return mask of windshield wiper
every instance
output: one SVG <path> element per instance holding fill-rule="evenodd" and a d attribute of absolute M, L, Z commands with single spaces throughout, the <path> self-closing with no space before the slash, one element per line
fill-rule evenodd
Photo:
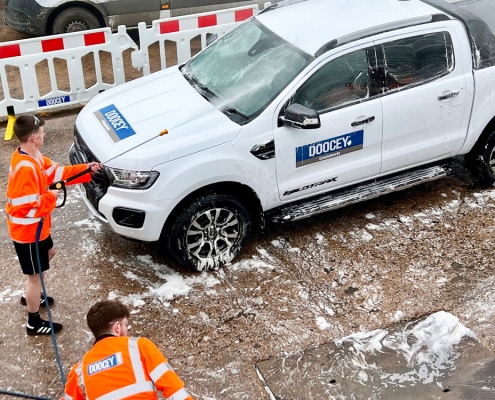
<path fill-rule="evenodd" d="M 208 87 L 198 81 L 191 75 L 182 68 L 181 67 L 181 71 L 185 79 L 200 93 L 202 97 L 209 101 L 213 98 L 217 97 Z"/>
<path fill-rule="evenodd" d="M 234 122 L 242 123 L 246 123 L 249 119 L 249 117 L 236 109 L 231 107 L 228 107 L 221 110 L 225 113 L 233 120 L 235 120 Z M 243 117 L 241 121 L 238 117 L 234 117 L 234 116 L 238 116 Z"/>

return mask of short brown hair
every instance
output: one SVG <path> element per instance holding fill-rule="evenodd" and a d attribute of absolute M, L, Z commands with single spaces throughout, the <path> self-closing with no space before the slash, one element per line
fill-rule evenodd
<path fill-rule="evenodd" d="M 125 318 L 129 318 L 130 314 L 129 310 L 126 305 L 117 300 L 104 300 L 93 305 L 88 312 L 87 317 L 87 324 L 95 337 L 96 338 L 106 333 L 110 333 L 110 326 L 111 322 L 122 320 Z"/>
<path fill-rule="evenodd" d="M 27 142 L 30 136 L 37 131 L 39 127 L 43 126 L 45 123 L 44 119 L 35 115 L 29 114 L 25 115 L 22 115 L 16 118 L 14 125 L 14 133 L 21 143 Z"/>

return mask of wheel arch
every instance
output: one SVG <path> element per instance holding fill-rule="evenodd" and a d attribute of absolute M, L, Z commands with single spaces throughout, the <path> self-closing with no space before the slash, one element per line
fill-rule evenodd
<path fill-rule="evenodd" d="M 226 195 L 230 195 L 238 199 L 248 210 L 252 217 L 252 222 L 253 230 L 261 230 L 264 226 L 264 220 L 262 208 L 260 200 L 256 193 L 248 186 L 238 182 L 220 182 L 211 184 L 198 189 L 192 192 L 180 201 L 166 219 L 161 235 L 161 239 L 168 238 L 167 232 L 169 232 L 172 225 L 177 217 L 185 207 L 199 197 L 205 195 L 213 193 Z"/>
<path fill-rule="evenodd" d="M 102 11 L 97 7 L 93 5 L 83 2 L 76 1 L 72 1 L 63 4 L 54 10 L 49 16 L 46 23 L 47 24 L 46 29 L 47 34 L 53 34 L 52 30 L 54 21 L 61 12 L 68 9 L 73 8 L 83 8 L 92 13 L 99 21 L 102 27 L 106 27 L 106 23 Z"/>
<path fill-rule="evenodd" d="M 469 154 L 473 154 L 475 155 L 479 153 L 479 152 L 484 146 L 489 136 L 494 132 L 495 132 L 495 116 L 492 117 L 492 118 L 485 127 L 472 148 L 469 152 Z"/>

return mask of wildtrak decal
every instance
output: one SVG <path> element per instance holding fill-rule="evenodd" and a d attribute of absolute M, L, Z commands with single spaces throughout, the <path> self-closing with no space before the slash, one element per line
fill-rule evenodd
<path fill-rule="evenodd" d="M 335 137 L 298 147 L 296 149 L 296 168 L 322 161 L 339 156 L 362 149 L 364 140 L 364 130 L 360 130 Z"/>
<path fill-rule="evenodd" d="M 333 177 L 333 178 L 328 179 L 315 183 L 311 184 L 284 192 L 283 196 L 288 196 L 294 193 L 303 191 L 312 188 L 323 185 L 328 183 L 335 182 L 337 181 L 337 177 Z"/>

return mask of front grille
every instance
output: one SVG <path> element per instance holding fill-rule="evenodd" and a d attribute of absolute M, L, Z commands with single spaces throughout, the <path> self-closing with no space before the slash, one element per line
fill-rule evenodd
<path fill-rule="evenodd" d="M 96 210 L 98 207 L 99 200 L 105 195 L 110 185 L 111 181 L 104 168 L 99 171 L 92 174 L 92 181 L 83 184 L 85 188 L 87 197 Z M 82 139 L 76 127 L 74 129 L 74 142 L 69 154 L 69 157 L 72 164 L 81 164 L 95 161 L 98 162 L 102 162 L 96 158 Z"/>

